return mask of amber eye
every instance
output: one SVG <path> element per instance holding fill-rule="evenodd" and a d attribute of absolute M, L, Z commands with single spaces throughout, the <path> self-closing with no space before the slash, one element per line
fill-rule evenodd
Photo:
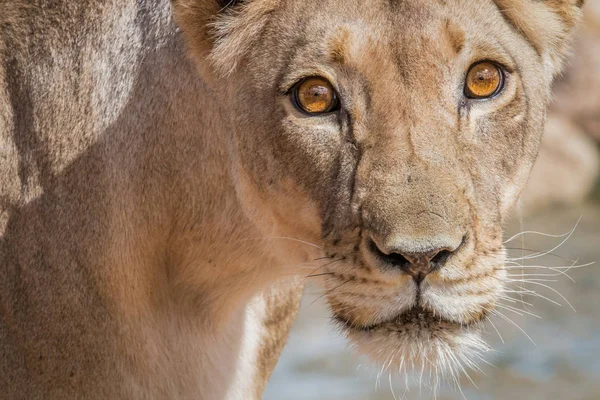
<path fill-rule="evenodd" d="M 309 114 L 322 114 L 332 112 L 338 108 L 338 100 L 335 90 L 329 81 L 323 78 L 317 77 L 312 77 L 304 80 L 297 84 L 294 90 L 294 101 L 299 109 Z"/>
<path fill-rule="evenodd" d="M 490 62 L 481 62 L 471 66 L 466 78 L 465 87 L 465 95 L 470 98 L 477 99 L 482 99 L 494 96 L 502 90 L 504 77 L 501 69 L 496 65 Z"/>

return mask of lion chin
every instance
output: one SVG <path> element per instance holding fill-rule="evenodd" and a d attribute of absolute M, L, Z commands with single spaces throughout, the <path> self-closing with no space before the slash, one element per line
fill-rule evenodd
<path fill-rule="evenodd" d="M 412 371 L 418 375 L 418 383 L 423 384 L 435 390 L 443 380 L 458 385 L 459 375 L 466 373 L 465 366 L 470 369 L 479 369 L 477 364 L 485 359 L 483 354 L 492 350 L 481 338 L 484 316 L 463 324 L 442 318 L 433 311 L 427 310 L 420 306 L 416 306 L 389 320 L 369 326 L 357 326 L 344 317 L 334 314 L 334 323 L 347 338 L 351 346 L 360 354 L 366 356 L 377 365 L 379 365 L 382 372 L 396 373 L 408 377 Z M 426 375 L 423 371 L 429 371 Z"/>

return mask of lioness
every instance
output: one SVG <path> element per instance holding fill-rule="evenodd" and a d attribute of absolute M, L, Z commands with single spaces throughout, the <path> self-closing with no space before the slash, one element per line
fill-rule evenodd
<path fill-rule="evenodd" d="M 333 317 L 358 350 L 386 366 L 430 365 L 438 371 L 455 369 L 486 350 L 477 330 L 504 291 L 502 222 L 524 185 L 537 152 L 553 77 L 557 74 L 582 0 L 245 0 L 105 0 L 0 0 L 0 397 L 10 399 L 258 399 L 284 343 L 297 308 L 303 276 L 321 276 Z"/>

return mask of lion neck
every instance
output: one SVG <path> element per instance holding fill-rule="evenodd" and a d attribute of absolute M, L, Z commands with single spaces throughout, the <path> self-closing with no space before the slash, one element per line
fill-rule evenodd
<path fill-rule="evenodd" d="M 110 179 L 106 189 L 111 199 L 110 243 L 104 269 L 112 281 L 108 283 L 116 304 L 133 317 L 145 313 L 157 312 L 168 305 L 170 312 L 180 312 L 186 318 L 206 320 L 213 326 L 220 321 L 224 323 L 253 297 L 282 277 L 281 266 L 299 261 L 275 255 L 275 247 L 246 216 L 235 188 L 235 174 L 229 154 L 229 126 L 226 115 L 218 99 L 188 58 L 178 36 L 174 33 L 168 41 L 146 56 L 126 105 L 104 139 L 100 150 Z M 118 266 L 119 274 L 114 275 L 114 266 Z"/>

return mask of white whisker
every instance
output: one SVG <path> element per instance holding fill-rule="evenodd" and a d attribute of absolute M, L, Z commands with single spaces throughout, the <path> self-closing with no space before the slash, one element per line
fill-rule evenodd
<path fill-rule="evenodd" d="M 502 343 L 504 344 L 505 342 L 502 336 L 499 331 L 495 325 L 488 316 L 487 319 L 490 323 L 498 335 Z"/>
<path fill-rule="evenodd" d="M 537 345 L 529 335 L 517 324 L 509 318 L 500 312 L 496 310 L 492 310 L 491 313 L 500 317 L 504 319 L 516 327 L 536 346 L 538 346 Z"/>
<path fill-rule="evenodd" d="M 505 290 L 505 292 L 515 293 L 519 294 L 528 295 L 541 298 L 554 304 L 562 307 L 562 304 L 554 300 L 540 294 L 535 291 L 520 286 L 517 287 L 523 290 L 519 291 L 513 291 Z"/>
<path fill-rule="evenodd" d="M 516 299 L 511 297 L 507 295 L 499 295 L 499 297 L 497 298 L 504 300 L 509 301 L 514 304 L 521 303 L 526 306 L 534 307 L 532 303 L 529 303 L 521 299 Z"/>
<path fill-rule="evenodd" d="M 516 308 L 503 304 L 498 303 L 496 306 L 512 312 L 521 316 L 525 315 L 529 315 L 539 319 L 542 319 L 542 317 L 538 315 L 525 310 L 516 309 Z"/>
<path fill-rule="evenodd" d="M 566 236 L 569 235 L 570 231 L 563 234 L 549 234 L 537 231 L 524 231 L 514 235 L 502 243 L 504 243 L 504 244 L 508 243 L 512 241 L 518 237 L 523 236 L 521 235 L 533 234 L 546 237 L 557 238 L 561 238 Z"/>
<path fill-rule="evenodd" d="M 576 311 L 576 310 L 571 303 L 567 300 L 565 296 L 564 296 L 557 290 L 553 288 L 552 287 L 536 281 L 526 281 L 526 282 L 531 284 L 540 286 L 552 291 L 561 297 L 569 306 L 575 313 Z"/>
<path fill-rule="evenodd" d="M 524 279 L 526 278 L 520 279 L 515 279 L 509 278 L 508 277 L 507 282 L 522 282 L 526 283 L 543 282 L 549 282 L 553 283 L 558 282 L 558 280 L 546 279 Z"/>
<path fill-rule="evenodd" d="M 519 258 L 510 258 L 508 259 L 512 261 L 525 260 L 540 257 L 549 254 L 553 252 L 559 248 L 569 240 L 575 231 L 581 220 L 581 216 L 575 225 L 565 238 L 557 245 L 548 251 L 542 252 L 538 252 L 538 253 L 526 256 L 523 256 Z"/>

